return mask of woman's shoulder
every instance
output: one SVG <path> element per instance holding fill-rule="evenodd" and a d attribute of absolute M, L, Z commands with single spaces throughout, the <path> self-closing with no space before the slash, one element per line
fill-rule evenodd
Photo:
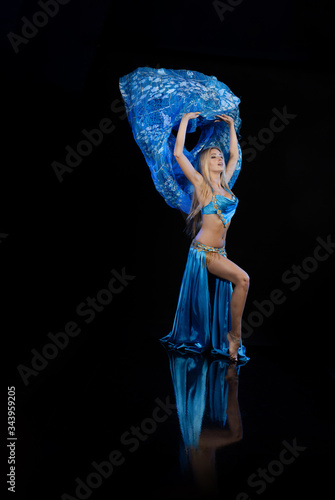
<path fill-rule="evenodd" d="M 194 189 L 196 193 L 199 202 L 203 205 L 205 205 L 207 200 L 211 195 L 212 197 L 212 192 L 211 188 L 205 181 L 202 175 L 200 173 L 199 175 L 198 182 L 194 184 Z"/>

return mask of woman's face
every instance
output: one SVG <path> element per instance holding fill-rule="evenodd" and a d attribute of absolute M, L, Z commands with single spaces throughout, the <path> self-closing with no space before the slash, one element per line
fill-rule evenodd
<path fill-rule="evenodd" d="M 212 173 L 218 173 L 223 171 L 225 167 L 225 163 L 222 152 L 216 148 L 212 148 L 210 152 L 208 165 L 209 167 L 209 171 Z"/>

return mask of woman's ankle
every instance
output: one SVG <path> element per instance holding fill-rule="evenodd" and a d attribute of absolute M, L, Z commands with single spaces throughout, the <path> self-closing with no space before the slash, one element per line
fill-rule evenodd
<path fill-rule="evenodd" d="M 240 342 L 241 338 L 241 331 L 237 331 L 231 330 L 228 334 L 233 342 Z"/>

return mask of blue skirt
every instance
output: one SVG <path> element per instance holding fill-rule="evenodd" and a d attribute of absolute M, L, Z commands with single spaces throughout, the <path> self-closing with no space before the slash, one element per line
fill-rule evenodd
<path fill-rule="evenodd" d="M 227 335 L 231 328 L 230 302 L 233 289 L 231 282 L 218 277 L 210 273 L 207 269 L 206 256 L 211 257 L 211 252 L 217 253 L 227 258 L 225 248 L 210 247 L 193 240 L 189 250 L 186 266 L 182 280 L 172 331 L 159 340 L 169 348 L 198 353 L 210 350 L 214 354 L 229 357 L 229 346 Z M 245 355 L 245 348 L 241 342 L 238 352 L 239 361 L 246 361 L 250 359 Z"/>

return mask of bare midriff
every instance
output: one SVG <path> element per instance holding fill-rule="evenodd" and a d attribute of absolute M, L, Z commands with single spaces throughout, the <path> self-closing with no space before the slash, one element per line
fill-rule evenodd
<path fill-rule="evenodd" d="M 205 245 L 220 248 L 224 246 L 226 237 L 227 231 L 230 225 L 230 221 L 224 226 L 217 214 L 202 214 L 202 226 L 200 230 L 195 237 L 195 240 Z"/>

